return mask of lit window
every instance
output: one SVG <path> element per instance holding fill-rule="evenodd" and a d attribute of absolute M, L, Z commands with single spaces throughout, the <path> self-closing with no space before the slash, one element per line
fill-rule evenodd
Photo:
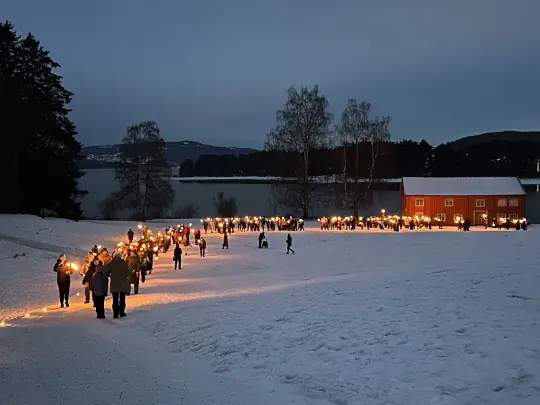
<path fill-rule="evenodd" d="M 477 199 L 476 202 L 476 207 L 479 208 L 484 208 L 486 205 L 486 201 L 483 199 Z"/>
<path fill-rule="evenodd" d="M 505 199 L 498 199 L 497 206 L 500 207 L 506 207 L 507 205 L 507 200 Z"/>
<path fill-rule="evenodd" d="M 436 215 L 436 219 L 437 217 L 439 221 L 445 222 L 446 220 L 446 213 L 437 213 Z"/>
<path fill-rule="evenodd" d="M 509 199 L 508 201 L 508 205 L 511 207 L 518 207 L 519 205 L 519 200 L 514 198 L 515 199 Z"/>
<path fill-rule="evenodd" d="M 423 207 L 424 205 L 424 199 L 416 199 L 415 202 L 415 206 L 418 206 Z"/>
<path fill-rule="evenodd" d="M 454 200 L 452 199 L 445 199 L 444 201 L 445 207 L 453 207 L 454 205 Z"/>
<path fill-rule="evenodd" d="M 454 222 L 457 223 L 458 223 L 464 220 L 463 215 L 461 214 L 454 214 Z"/>

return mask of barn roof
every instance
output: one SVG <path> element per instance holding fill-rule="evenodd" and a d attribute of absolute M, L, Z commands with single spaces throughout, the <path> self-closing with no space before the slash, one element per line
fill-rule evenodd
<path fill-rule="evenodd" d="M 491 195 L 495 196 L 500 195 L 524 195 L 526 194 L 518 178 L 514 177 L 443 177 L 439 178 L 431 177 L 404 177 L 402 182 L 404 194 L 416 196 L 424 195 L 439 196 L 478 196 Z"/>

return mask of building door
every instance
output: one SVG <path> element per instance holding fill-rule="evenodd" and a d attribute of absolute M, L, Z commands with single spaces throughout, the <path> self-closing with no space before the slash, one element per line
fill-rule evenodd
<path fill-rule="evenodd" d="M 476 210 L 474 211 L 473 212 L 473 225 L 476 226 L 485 225 L 485 222 L 484 215 L 488 216 L 486 215 L 489 213 L 485 210 Z M 488 227 L 489 225 L 489 217 L 488 219 Z"/>

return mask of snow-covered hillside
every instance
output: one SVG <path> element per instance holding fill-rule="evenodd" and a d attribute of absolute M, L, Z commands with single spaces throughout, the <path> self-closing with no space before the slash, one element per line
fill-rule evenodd
<path fill-rule="evenodd" d="M 56 310 L 56 287 L 52 267 L 57 253 L 67 249 L 68 255 L 86 251 L 94 243 L 112 246 L 135 223 L 77 223 L 20 216 L 0 217 L 0 234 L 10 239 L 0 242 L 0 320 L 5 319 L 14 327 L 0 328 L 0 392 L 10 392 L 11 403 L 43 403 L 76 402 L 92 392 L 92 384 L 101 384 L 102 391 L 93 394 L 99 403 L 271 404 L 298 403 L 370 404 L 538 404 L 540 395 L 540 275 L 537 270 L 539 234 L 538 230 L 501 232 L 484 230 L 467 233 L 446 230 L 390 232 L 321 232 L 311 222 L 306 232 L 292 233 L 295 255 L 284 255 L 284 233 L 267 232 L 270 249 L 257 250 L 257 234 L 232 234 L 229 250 L 222 250 L 218 235 L 208 235 L 208 257 L 201 258 L 190 250 L 181 272 L 172 272 L 170 253 L 159 258 L 157 270 L 141 288 L 141 295 L 128 297 L 128 318 L 101 323 L 79 297 L 68 311 Z M 73 280 L 72 292 L 83 292 L 79 280 Z M 107 377 L 122 374 L 117 387 Z M 161 222 L 149 226 L 162 228 L 176 222 Z M 62 376 L 63 380 L 46 378 L 49 374 Z M 51 305 L 47 312 L 39 312 L 47 303 Z"/>

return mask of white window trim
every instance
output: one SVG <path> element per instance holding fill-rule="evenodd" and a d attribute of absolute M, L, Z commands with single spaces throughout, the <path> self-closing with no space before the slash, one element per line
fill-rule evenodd
<path fill-rule="evenodd" d="M 476 208 L 485 208 L 486 206 L 486 200 L 484 199 L 476 199 Z"/>
<path fill-rule="evenodd" d="M 454 207 L 454 199 L 450 198 L 448 198 L 444 200 L 444 203 L 445 207 Z"/>
<path fill-rule="evenodd" d="M 425 206 L 425 202 L 423 198 L 415 198 L 415 206 L 418 207 L 423 207 Z M 420 202 L 421 200 L 421 204 L 418 204 L 418 202 Z"/>
<path fill-rule="evenodd" d="M 446 222 L 446 213 L 436 213 L 436 218 L 439 218 L 442 222 Z"/>
<path fill-rule="evenodd" d="M 518 214 L 512 213 L 514 214 L 509 214 L 508 216 L 510 221 L 512 221 L 518 219 Z"/>
<path fill-rule="evenodd" d="M 518 207 L 519 205 L 519 199 L 515 198 L 513 198 L 508 200 L 508 206 L 511 207 Z"/>
<path fill-rule="evenodd" d="M 505 198 L 499 198 L 497 201 L 497 207 L 507 207 L 508 205 L 508 200 Z M 504 202 L 502 205 L 501 202 Z"/>

